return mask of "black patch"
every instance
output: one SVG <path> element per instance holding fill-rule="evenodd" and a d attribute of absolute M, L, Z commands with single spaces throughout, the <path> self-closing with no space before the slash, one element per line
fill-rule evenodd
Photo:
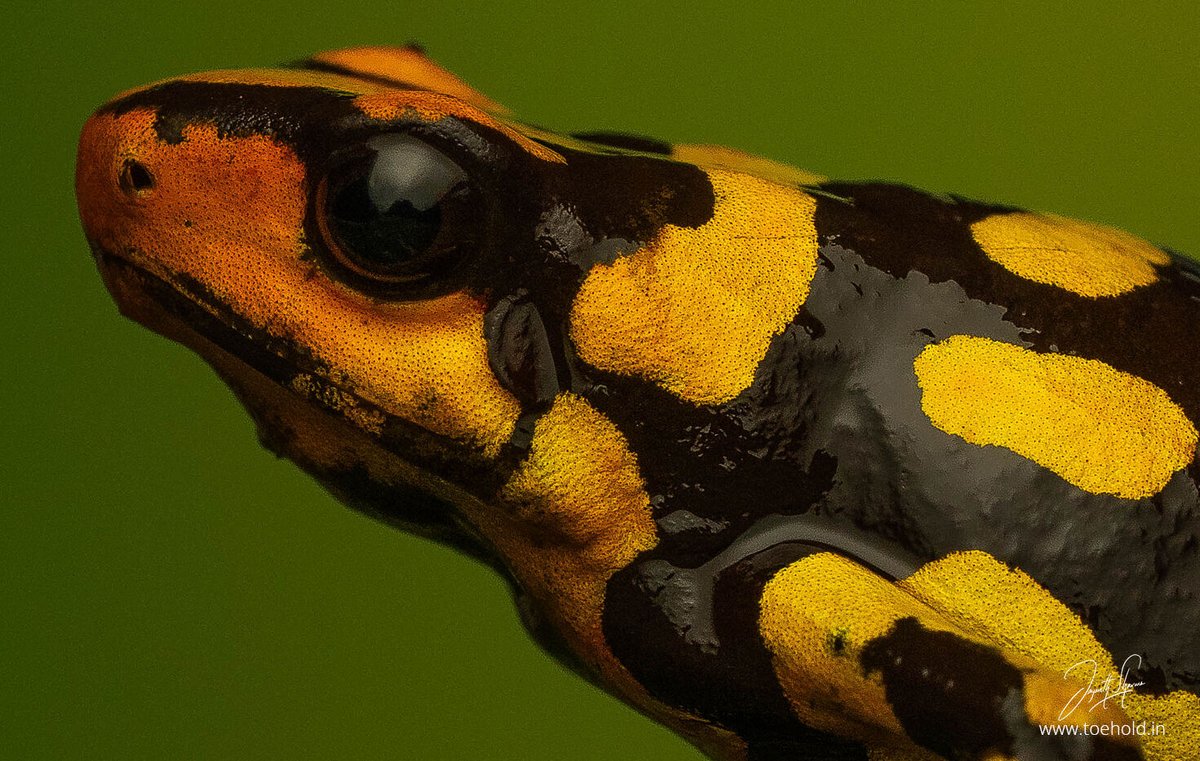
<path fill-rule="evenodd" d="M 672 145 L 664 141 L 643 136 L 615 132 L 594 131 L 572 133 L 571 137 L 597 144 L 627 150 L 671 156 L 672 151 Z"/>
<path fill-rule="evenodd" d="M 1006 317 L 1026 331 L 1025 339 L 1033 348 L 1101 360 L 1122 371 L 1141 377 L 1166 390 L 1193 422 L 1200 421 L 1200 351 L 1190 350 L 1200 344 L 1200 287 L 1196 264 L 1175 254 L 1175 266 L 1157 268 L 1162 281 L 1115 297 L 1091 298 L 1021 278 L 987 257 L 974 241 L 968 226 L 992 214 L 1021 211 L 1013 207 L 985 204 L 958 198 L 940 198 L 903 186 L 878 183 L 824 183 L 820 188 L 851 200 L 849 204 L 819 197 L 816 221 L 822 243 L 836 243 L 857 252 L 870 264 L 900 279 L 915 270 L 935 282 L 957 282 L 969 297 L 1006 307 Z"/>
<path fill-rule="evenodd" d="M 1006 696 L 1023 691 L 1022 674 L 993 649 L 964 639 L 953 633 L 927 630 L 914 618 L 902 618 L 885 634 L 864 646 L 860 659 L 865 675 L 881 672 L 888 702 L 909 737 L 919 744 L 947 758 L 976 758 L 991 749 L 1012 755 L 1012 742 L 1003 709 Z"/>
<path fill-rule="evenodd" d="M 1032 573 L 1066 604 L 1099 605 L 1098 634 L 1124 627 L 1157 639 L 1155 664 L 1170 661 L 1173 687 L 1190 683 L 1198 607 L 1184 602 L 1200 582 L 1193 537 L 1200 528 L 1194 480 L 1180 473 L 1162 494 L 1140 503 L 1084 493 L 1039 465 L 1003 448 L 975 446 L 935 429 L 922 411 L 912 360 L 929 344 L 963 332 L 1021 345 L 1028 333 L 1002 304 L 968 294 L 957 280 L 933 280 L 915 266 L 891 273 L 873 264 L 873 245 L 939 253 L 926 239 L 948 234 L 923 232 L 914 222 L 911 237 L 892 242 L 890 229 L 868 217 L 862 230 L 852 224 L 855 206 L 823 197 L 820 202 L 846 206 L 841 235 L 830 234 L 817 216 L 822 245 L 808 300 L 792 324 L 774 338 L 750 388 L 728 404 L 712 407 L 693 405 L 647 382 L 585 369 L 595 385 L 585 396 L 618 426 L 636 454 L 660 531 L 660 544 L 611 578 L 607 591 L 603 630 L 613 651 L 655 697 L 751 735 L 785 723 L 767 686 L 748 687 L 732 679 L 774 680 L 761 665 L 766 652 L 761 642 L 729 644 L 714 621 L 726 615 L 724 627 L 741 615 L 743 634 L 756 613 L 727 593 L 729 570 L 708 565 L 721 554 L 762 551 L 752 538 L 774 520 L 796 532 L 815 525 L 831 535 L 867 537 L 885 558 L 907 558 L 912 567 L 957 550 L 980 549 Z M 962 229 L 962 220 L 944 211 L 950 201 L 922 197 L 936 224 Z M 705 640 L 694 616 L 705 609 L 705 589 L 710 589 L 714 640 Z M 728 694 L 753 695 L 764 711 L 755 718 L 729 703 Z M 825 547 L 854 556 L 843 539 Z M 1147 610 L 1163 628 L 1147 625 Z"/>
<path fill-rule="evenodd" d="M 503 577 L 511 581 L 510 575 L 492 546 L 466 523 L 452 504 L 431 496 L 418 488 L 396 484 L 383 485 L 376 481 L 360 466 L 337 470 L 322 468 L 311 463 L 297 461 L 343 504 L 381 522 L 450 547 L 490 567 Z M 299 452 L 278 437 L 287 436 L 287 430 L 276 421 L 276 425 L 260 425 L 264 447 L 295 460 Z"/>
<path fill-rule="evenodd" d="M 995 650 L 948 632 L 925 629 L 915 617 L 899 619 L 887 634 L 870 641 L 861 652 L 861 663 L 865 674 L 881 673 L 888 703 L 910 739 L 948 759 L 978 758 L 988 751 L 998 751 L 1006 755 L 1067 761 L 1080 757 L 1077 738 L 1044 736 L 1032 731 L 1024 712 L 1023 675 Z M 1143 757 L 1136 750 L 1099 737 L 1090 739 L 1091 752 L 1085 756 L 1096 761 L 1135 761 Z"/>
<path fill-rule="evenodd" d="M 146 88 L 107 105 L 101 111 L 119 116 L 138 108 L 154 109 L 156 113 L 154 128 L 159 139 L 171 145 L 183 142 L 185 128 L 196 123 L 215 125 L 220 138 L 266 135 L 296 149 L 305 158 L 306 135 L 311 131 L 307 126 L 315 120 L 337 121 L 357 113 L 352 103 L 353 94 L 316 87 L 287 87 L 270 85 L 174 81 Z"/>
<path fill-rule="evenodd" d="M 849 744 L 837 738 L 832 742 L 828 742 L 830 735 L 815 735 L 806 729 L 794 739 L 788 740 L 761 740 L 748 742 L 746 761 L 798 761 L 802 760 L 825 761 L 863 761 L 870 757 L 863 745 Z"/>

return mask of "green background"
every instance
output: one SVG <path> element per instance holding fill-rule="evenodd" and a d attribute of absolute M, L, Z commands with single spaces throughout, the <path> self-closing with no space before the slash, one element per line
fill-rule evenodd
<path fill-rule="evenodd" d="M 441 62 L 530 121 L 570 130 L 618 129 L 678 140 L 725 143 L 843 178 L 881 177 L 1105 221 L 1183 250 L 1200 251 L 1199 5 L 1110 3 L 1047 10 L 1039 4 L 909 3 L 866 11 L 857 5 L 740 4 L 719 15 L 682 10 L 689 5 L 526 2 L 506 8 L 445 2 L 72 2 L 4 10 L 2 297 L 3 478 L 0 485 L 0 747 L 5 758 L 145 758 L 696 759 L 691 748 L 558 667 L 527 641 L 501 582 L 471 561 L 343 510 L 299 471 L 258 448 L 251 423 L 200 360 L 118 316 L 97 278 L 79 229 L 71 188 L 75 138 L 89 111 L 118 90 L 177 73 L 289 61 L 322 48 L 419 40 Z"/>

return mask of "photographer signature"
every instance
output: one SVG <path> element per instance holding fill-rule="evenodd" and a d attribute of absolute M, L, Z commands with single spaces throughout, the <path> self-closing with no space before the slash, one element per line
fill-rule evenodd
<path fill-rule="evenodd" d="M 1091 673 L 1087 684 L 1074 693 L 1064 706 L 1058 717 L 1059 722 L 1065 719 L 1086 702 L 1089 712 L 1107 704 L 1110 700 L 1119 699 L 1122 708 L 1125 708 L 1124 695 L 1134 692 L 1134 688 L 1144 685 L 1144 682 L 1130 682 L 1127 677 L 1130 671 L 1141 666 L 1142 660 L 1139 654 L 1131 654 L 1122 664 L 1118 674 L 1108 674 L 1098 684 L 1099 664 L 1093 659 L 1081 660 L 1064 670 L 1064 679 L 1068 678 L 1073 672 L 1080 671 L 1090 666 Z"/>

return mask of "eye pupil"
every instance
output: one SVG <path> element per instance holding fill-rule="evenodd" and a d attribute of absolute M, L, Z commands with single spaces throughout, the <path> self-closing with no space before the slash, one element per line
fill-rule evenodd
<path fill-rule="evenodd" d="M 466 173 L 447 156 L 418 138 L 408 135 L 380 135 L 367 142 L 368 156 L 330 178 L 327 190 L 326 222 L 337 257 L 360 275 L 398 281 L 425 275 L 432 266 L 448 258 L 475 236 L 473 211 L 462 207 L 470 205 Z"/>
<path fill-rule="evenodd" d="M 341 244 L 356 252 L 357 258 L 385 267 L 393 267 L 418 256 L 433 244 L 441 227 L 441 213 L 437 206 L 423 211 L 416 208 L 408 200 L 398 199 L 385 208 L 380 208 L 370 196 L 367 178 L 361 178 L 350 183 L 336 196 L 331 211 Z"/>

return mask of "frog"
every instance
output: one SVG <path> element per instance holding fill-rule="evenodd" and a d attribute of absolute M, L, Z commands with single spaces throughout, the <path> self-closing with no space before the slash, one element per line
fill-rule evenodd
<path fill-rule="evenodd" d="M 100 107 L 82 128 L 75 181 L 82 227 L 103 281 L 122 314 L 199 354 L 236 393 L 267 448 L 297 464 L 349 507 L 477 558 L 507 580 L 531 638 L 566 665 L 718 760 L 1195 759 L 1200 745 L 1200 477 L 1200 265 L 1183 254 L 1106 225 L 882 181 L 841 181 L 730 148 L 607 132 L 559 133 L 523 120 L 412 46 L 332 49 L 281 67 L 192 73 L 124 92 Z"/>

